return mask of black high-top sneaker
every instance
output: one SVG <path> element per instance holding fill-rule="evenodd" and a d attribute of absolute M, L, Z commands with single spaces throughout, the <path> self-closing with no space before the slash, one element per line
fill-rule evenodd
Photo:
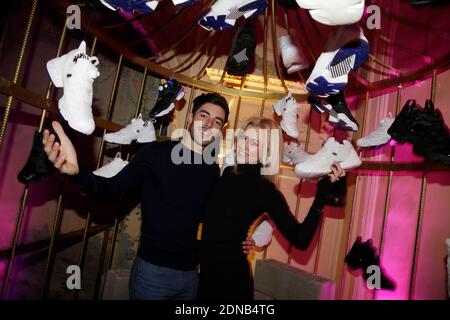
<path fill-rule="evenodd" d="M 177 101 L 181 100 L 184 96 L 184 90 L 182 86 L 175 79 L 171 79 L 167 81 L 161 78 L 160 84 L 158 89 L 159 91 L 157 100 L 155 105 L 149 114 L 149 118 L 153 120 L 157 117 L 163 116 L 169 113 L 175 107 L 174 103 L 175 99 Z"/>
<path fill-rule="evenodd" d="M 431 100 L 427 100 L 423 112 L 412 122 L 410 129 L 410 134 L 413 145 L 413 152 L 419 155 L 426 157 L 427 160 L 443 162 L 449 164 L 450 164 L 450 137 L 449 130 L 443 119 L 442 115 L 439 111 L 434 109 L 434 105 Z"/>
<path fill-rule="evenodd" d="M 238 76 L 242 76 L 246 75 L 249 71 L 250 65 L 253 59 L 256 47 L 256 36 L 255 31 L 252 25 L 247 24 L 239 27 L 233 41 L 233 48 L 229 57 L 228 58 L 225 68 L 228 74 Z"/>
<path fill-rule="evenodd" d="M 42 141 L 43 137 L 43 134 L 37 131 L 36 131 L 34 135 L 32 148 L 27 161 L 23 169 L 19 173 L 17 177 L 21 183 L 26 184 L 36 181 L 46 176 L 50 175 L 54 168 L 52 163 L 48 159 L 46 154 L 44 150 L 44 146 Z"/>
<path fill-rule="evenodd" d="M 328 102 L 331 106 L 330 115 L 329 113 L 328 121 L 335 127 L 348 131 L 358 131 L 358 124 L 356 120 L 351 113 L 345 100 L 344 91 L 340 90 L 338 94 L 334 95 L 330 95 L 327 99 Z"/>
<path fill-rule="evenodd" d="M 395 285 L 387 276 L 384 270 L 380 265 L 379 257 L 376 252 L 376 248 L 373 246 L 372 239 L 367 240 L 366 242 L 362 242 L 360 236 L 358 236 L 351 249 L 345 258 L 345 261 L 350 268 L 355 271 L 361 269 L 362 271 L 363 278 L 367 281 L 372 274 L 367 270 L 371 266 L 375 266 L 379 267 L 380 273 L 380 289 L 393 290 L 395 289 Z"/>
<path fill-rule="evenodd" d="M 420 106 L 416 104 L 415 100 L 412 99 L 407 101 L 400 112 L 396 117 L 390 128 L 387 131 L 390 136 L 395 140 L 400 143 L 404 143 L 411 140 L 409 133 L 409 131 L 411 124 L 422 111 Z"/>

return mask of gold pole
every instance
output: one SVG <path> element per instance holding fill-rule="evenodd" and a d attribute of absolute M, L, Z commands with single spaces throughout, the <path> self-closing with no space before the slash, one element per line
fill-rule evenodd
<path fill-rule="evenodd" d="M 13 244 L 11 254 L 6 272 L 2 289 L 0 296 L 3 299 L 5 299 L 6 294 L 10 278 L 10 273 L 11 273 L 14 260 L 18 241 L 22 225 L 23 219 L 24 213 L 23 215 L 26 200 L 28 193 L 28 187 L 26 187 L 22 196 L 22 198 L 19 211 L 20 213 L 18 217 L 14 234 L 13 240 Z"/>
<path fill-rule="evenodd" d="M 192 104 L 194 97 L 194 96 L 196 89 L 193 85 L 191 88 L 191 89 L 189 97 L 188 108 L 185 119 L 184 128 L 185 129 L 187 129 L 188 123 L 188 118 L 190 111 L 191 113 L 192 108 Z"/>
<path fill-rule="evenodd" d="M 234 122 L 234 130 L 238 129 L 237 128 L 239 116 L 242 99 L 242 98 L 243 97 L 239 96 L 238 101 L 236 112 L 236 114 Z M 243 88 L 246 80 L 246 75 L 244 75 L 241 79 L 240 90 L 242 91 Z"/>
<path fill-rule="evenodd" d="M 25 52 L 27 48 L 30 35 L 30 33 L 34 18 L 38 0 L 33 0 L 31 7 L 30 13 L 26 27 L 25 32 L 20 51 L 19 52 L 16 68 L 13 78 L 13 82 L 15 85 L 18 81 L 22 70 L 22 65 L 24 58 Z M 9 116 L 13 101 L 13 97 L 9 95 L 7 101 L 5 105 L 5 110 L 2 122 L 0 129 L 0 148 L 1 148 L 6 130 L 8 122 Z"/>
<path fill-rule="evenodd" d="M 284 79 L 283 71 L 281 70 L 279 58 L 278 46 L 277 42 L 276 23 L 276 17 L 275 0 L 271 0 L 272 7 L 271 5 L 272 9 L 271 15 L 272 21 L 271 25 L 272 33 L 272 41 L 274 57 L 277 72 L 279 76 L 283 86 L 286 92 L 290 91 L 289 90 L 286 85 Z"/>
<path fill-rule="evenodd" d="M 416 230 L 415 244 L 413 258 L 413 262 L 410 281 L 409 300 L 412 300 L 414 297 L 415 287 L 415 283 L 417 268 L 417 262 L 419 251 L 422 228 L 424 210 L 425 202 L 426 189 L 427 185 L 427 172 L 425 171 L 422 178 L 421 190 L 419 208 L 417 225 Z M 433 70 L 431 94 L 430 98 L 434 104 L 436 96 L 437 75 L 437 71 Z"/>
<path fill-rule="evenodd" d="M 48 253 L 46 262 L 44 272 L 43 280 L 41 284 L 40 297 L 41 300 L 45 299 L 47 294 L 48 289 L 48 285 L 51 277 L 51 272 L 54 260 L 54 249 L 55 239 L 58 232 L 59 232 L 62 218 L 62 208 L 63 190 L 65 181 L 65 177 L 63 176 L 60 183 L 60 188 L 57 205 L 57 208 L 52 230 Z"/>

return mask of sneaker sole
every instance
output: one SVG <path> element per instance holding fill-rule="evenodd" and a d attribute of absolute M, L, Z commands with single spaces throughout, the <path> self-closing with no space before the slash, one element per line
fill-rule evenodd
<path fill-rule="evenodd" d="M 115 8 L 109 4 L 104 0 L 100 0 L 101 3 L 108 8 L 114 11 L 117 11 L 117 8 Z"/>
<path fill-rule="evenodd" d="M 364 140 L 360 139 L 357 140 L 357 145 L 362 148 L 368 148 L 381 146 L 387 144 L 391 139 L 390 135 L 385 137 L 373 140 L 369 144 L 368 142 L 364 143 Z"/>

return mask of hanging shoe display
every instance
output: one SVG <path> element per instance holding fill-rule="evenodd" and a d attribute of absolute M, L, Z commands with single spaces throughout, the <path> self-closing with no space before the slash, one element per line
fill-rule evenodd
<path fill-rule="evenodd" d="M 93 82 L 100 74 L 96 66 L 100 63 L 97 58 L 86 55 L 86 44 L 83 40 L 79 47 L 60 57 L 55 58 L 47 62 L 47 69 L 51 79 L 55 86 L 64 88 L 64 93 L 57 103 L 61 114 L 68 123 L 70 127 L 84 134 L 89 135 L 94 131 L 95 127 L 92 111 L 93 89 Z"/>
<path fill-rule="evenodd" d="M 294 142 L 285 142 L 284 145 L 284 150 L 283 161 L 284 163 L 296 165 L 297 164 L 305 161 L 309 158 L 310 154 L 309 154 L 305 151 L 303 149 L 298 143 Z"/>
<path fill-rule="evenodd" d="M 225 69 L 228 74 L 232 75 L 241 76 L 246 75 L 249 71 L 250 64 L 253 60 L 256 46 L 256 37 L 254 28 L 250 25 L 241 25 L 238 30 L 233 41 L 233 48 L 229 57 L 227 61 Z"/>
<path fill-rule="evenodd" d="M 160 2 L 156 0 L 152 1 L 140 0 L 100 0 L 101 3 L 111 10 L 115 11 L 119 8 L 123 9 L 123 10 L 131 13 L 136 12 L 143 14 L 151 13 L 155 10 L 159 3 Z"/>
<path fill-rule="evenodd" d="M 267 0 L 217 0 L 211 7 L 208 13 L 203 16 L 198 22 L 200 26 L 209 31 L 211 30 L 215 30 L 219 31 L 224 29 L 231 28 L 235 25 L 237 19 L 243 16 L 247 19 L 251 19 L 263 13 L 267 6 Z"/>
<path fill-rule="evenodd" d="M 298 5 L 302 8 L 308 10 L 313 19 L 323 24 L 332 26 L 341 25 L 347 25 L 355 23 L 361 20 L 364 12 L 365 4 L 365 0 L 341 0 L 337 1 L 329 0 L 296 0 Z"/>
<path fill-rule="evenodd" d="M 135 140 L 140 143 L 145 143 L 157 140 L 156 139 L 155 132 L 153 125 L 150 121 L 146 122 L 142 119 L 142 114 L 139 114 L 138 118 L 132 119 L 130 124 L 118 131 L 117 132 L 107 133 L 104 136 L 105 141 L 118 144 L 125 145 L 130 144 Z"/>
<path fill-rule="evenodd" d="M 279 45 L 281 53 L 283 64 L 287 70 L 287 73 L 290 74 L 300 71 L 309 67 L 309 64 L 300 48 L 295 44 L 291 36 L 287 35 L 279 38 Z"/>
<path fill-rule="evenodd" d="M 305 161 L 296 165 L 295 168 L 295 173 L 298 178 L 316 178 L 332 173 L 330 168 L 333 162 L 338 162 L 343 169 L 347 170 L 355 168 L 361 165 L 362 162 L 349 140 L 344 140 L 342 144 L 338 142 L 332 137 L 330 137 L 321 149 L 316 154 L 312 155 Z"/>
<path fill-rule="evenodd" d="M 387 133 L 395 140 L 400 143 L 411 142 L 412 140 L 410 133 L 410 127 L 414 119 L 422 112 L 422 108 L 416 104 L 416 101 L 411 99 L 406 102 L 402 109 L 399 113 L 394 120 L 392 124 L 388 129 Z"/>
<path fill-rule="evenodd" d="M 383 145 L 390 141 L 391 137 L 388 133 L 388 129 L 390 128 L 393 123 L 395 119 L 390 112 L 387 117 L 381 121 L 378 127 L 365 137 L 361 138 L 357 140 L 357 145 L 362 148 L 375 147 Z"/>
<path fill-rule="evenodd" d="M 367 240 L 366 242 L 362 242 L 361 238 L 362 237 L 358 236 L 348 254 L 346 255 L 345 260 L 350 269 L 356 271 L 362 269 L 363 278 L 367 281 L 371 273 L 367 271 L 369 266 L 376 266 L 380 268 L 380 288 L 376 288 L 379 289 L 394 290 L 396 286 L 392 280 L 390 280 L 383 268 L 380 265 L 379 257 L 376 252 L 376 248 L 373 246 L 372 239 Z"/>
<path fill-rule="evenodd" d="M 51 174 L 53 170 L 53 164 L 49 161 L 45 152 L 43 142 L 42 144 L 43 134 L 37 131 L 35 131 L 33 139 L 33 145 L 25 165 L 19 173 L 17 177 L 21 183 L 26 184 L 37 181 L 42 178 L 47 176 Z"/>
<path fill-rule="evenodd" d="M 305 83 L 305 87 L 308 92 L 317 96 L 326 98 L 331 95 L 337 94 L 346 88 L 348 81 L 348 75 L 351 70 L 356 71 L 367 59 L 370 52 L 370 48 L 367 40 L 364 35 L 363 31 L 358 25 L 340 26 L 332 35 L 331 35 L 326 44 L 325 48 L 319 57 L 311 74 Z"/>
<path fill-rule="evenodd" d="M 161 79 L 160 84 L 158 88 L 158 97 L 154 107 L 149 114 L 149 118 L 152 119 L 163 116 L 169 113 L 173 110 L 175 106 L 174 102 L 179 101 L 183 98 L 185 93 L 183 87 L 175 79 L 171 79 L 167 81 L 165 79 Z"/>
<path fill-rule="evenodd" d="M 100 176 L 107 178 L 110 178 L 118 174 L 129 162 L 122 159 L 121 160 L 121 156 L 120 152 L 118 152 L 113 160 L 107 164 L 93 172 L 95 175 Z"/>
<path fill-rule="evenodd" d="M 278 116 L 282 116 L 282 121 L 280 122 L 280 126 L 285 133 L 294 138 L 297 138 L 299 134 L 297 123 L 297 115 L 298 105 L 294 97 L 293 98 L 289 91 L 288 95 L 283 98 L 273 105 L 273 109 Z"/>
<path fill-rule="evenodd" d="M 310 95 L 307 101 L 315 110 L 321 113 L 325 112 L 329 112 L 328 122 L 336 128 L 348 131 L 358 131 L 358 124 L 356 120 L 351 113 L 346 102 L 345 97 L 343 91 L 339 91 L 339 93 L 332 95 L 325 99 L 326 103 L 322 103 L 320 98 Z"/>

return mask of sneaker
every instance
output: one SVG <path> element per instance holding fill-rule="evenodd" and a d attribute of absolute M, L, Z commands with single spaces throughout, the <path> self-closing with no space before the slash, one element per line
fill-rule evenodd
<path fill-rule="evenodd" d="M 325 204 L 329 206 L 338 207 L 344 207 L 345 205 L 347 190 L 347 177 L 345 176 L 333 183 L 331 191 L 326 195 L 325 200 Z"/>
<path fill-rule="evenodd" d="M 251 236 L 251 237 L 255 242 L 255 246 L 259 247 L 263 247 L 269 244 L 272 238 L 273 230 L 273 228 L 270 223 L 265 220 L 264 219 L 257 227 Z"/>
<path fill-rule="evenodd" d="M 137 0 L 100 0 L 101 3 L 111 10 L 116 11 L 119 7 L 125 11 L 130 12 L 137 12 L 141 14 L 151 13 L 155 10 L 159 3 L 159 1 L 153 0 L 155 1 Z"/>
<path fill-rule="evenodd" d="M 328 97 L 324 105 L 319 98 L 312 95 L 308 96 L 308 103 L 317 111 L 321 113 L 329 112 L 328 122 L 335 127 L 343 130 L 350 131 L 358 131 L 358 124 L 356 120 L 351 113 L 346 102 L 343 91 L 339 91 L 339 93 Z"/>
<path fill-rule="evenodd" d="M 400 112 L 396 117 L 394 121 L 387 131 L 388 134 L 399 143 L 404 143 L 407 141 L 411 141 L 410 131 L 410 127 L 414 119 L 416 119 L 418 115 L 422 112 L 422 108 L 416 104 L 416 101 L 411 99 L 407 101 Z"/>
<path fill-rule="evenodd" d="M 195 4 L 201 1 L 202 0 L 172 0 L 173 4 L 178 8 L 183 7 L 190 5 Z"/>
<path fill-rule="evenodd" d="M 385 271 L 381 266 L 379 257 L 376 249 L 373 245 L 372 239 L 367 240 L 366 242 L 362 242 L 361 238 L 359 235 L 348 253 L 345 258 L 345 261 L 349 267 L 351 269 L 355 271 L 361 269 L 364 280 L 367 281 L 369 277 L 373 272 L 367 269 L 371 266 L 378 266 L 380 269 L 380 287 L 374 289 L 379 289 L 394 290 L 395 286 L 394 281 L 390 280 Z"/>
<path fill-rule="evenodd" d="M 105 141 L 112 143 L 120 144 L 124 145 L 129 144 L 133 141 L 138 139 L 138 138 L 144 130 L 146 130 L 144 121 L 142 118 L 142 114 L 139 114 L 138 118 L 132 119 L 130 124 L 118 131 L 117 132 L 107 133 L 104 136 Z"/>
<path fill-rule="evenodd" d="M 64 88 L 64 93 L 57 103 L 61 114 L 68 123 L 70 127 L 84 134 L 89 135 L 94 131 L 95 127 L 92 111 L 93 87 L 93 82 L 100 74 L 96 66 L 100 63 L 96 57 L 90 57 L 86 55 L 86 44 L 83 40 L 79 47 L 60 57 L 55 58 L 47 62 L 47 69 L 51 79 L 55 86 Z"/>
<path fill-rule="evenodd" d="M 163 116 L 167 114 L 175 108 L 174 100 L 179 101 L 183 98 L 185 93 L 183 87 L 175 79 L 171 79 L 167 81 L 165 79 L 161 79 L 160 81 L 158 97 L 155 105 L 149 114 L 149 118 L 152 119 Z"/>
<path fill-rule="evenodd" d="M 302 162 L 306 161 L 310 156 L 298 143 L 294 142 L 285 142 L 284 145 L 284 149 L 283 162 L 289 164 L 293 164 L 295 165 Z"/>
<path fill-rule="evenodd" d="M 344 139 L 343 144 L 338 143 L 333 137 L 330 137 L 321 149 L 316 154 L 312 155 L 305 161 L 296 165 L 295 168 L 295 174 L 300 178 L 316 178 L 331 173 L 330 167 L 335 161 L 339 163 L 343 169 L 351 169 L 360 166 L 362 162 L 352 145 L 350 141 Z"/>
<path fill-rule="evenodd" d="M 292 74 L 293 73 L 298 72 L 309 67 L 309 64 L 305 57 L 303 53 L 294 43 L 292 39 L 289 35 L 279 37 L 279 45 L 281 52 L 282 60 L 288 74 Z"/>
<path fill-rule="evenodd" d="M 26 184 L 37 181 L 42 178 L 47 176 L 51 174 L 53 170 L 53 164 L 49 161 L 44 149 L 44 146 L 42 142 L 43 134 L 37 131 L 35 131 L 33 139 L 33 145 L 25 165 L 19 173 L 17 177 L 21 183 Z"/>
<path fill-rule="evenodd" d="M 298 137 L 299 133 L 297 125 L 297 114 L 298 106 L 296 102 L 295 98 L 292 97 L 291 93 L 288 93 L 288 95 L 277 102 L 273 107 L 274 111 L 278 116 L 282 116 L 282 121 L 279 123 L 283 131 L 290 136 L 294 138 Z"/>
<path fill-rule="evenodd" d="M 243 16 L 247 19 L 253 18 L 263 13 L 267 6 L 267 0 L 217 0 L 211 7 L 209 12 L 201 18 L 198 22 L 200 26 L 209 31 L 214 30 L 220 31 L 224 29 L 232 28 L 235 24 L 237 19 Z"/>
<path fill-rule="evenodd" d="M 348 25 L 353 24 L 361 20 L 364 12 L 365 4 L 365 0 L 341 0 L 337 1 L 323 0 L 296 0 L 298 5 L 303 9 L 307 9 L 313 19 L 323 24 L 332 26 L 339 25 Z"/>
<path fill-rule="evenodd" d="M 140 143 L 147 143 L 151 142 L 156 141 L 156 134 L 154 126 L 152 122 L 150 121 L 146 121 L 142 129 L 137 137 L 137 142 Z"/>
<path fill-rule="evenodd" d="M 351 70 L 356 70 L 367 60 L 370 50 L 368 42 L 363 33 L 362 29 L 356 25 L 342 26 L 333 33 L 328 40 L 324 50 L 319 57 L 311 74 L 304 86 L 308 92 L 317 96 L 326 98 L 331 95 L 336 94 L 345 89 L 348 82 L 348 75 Z"/>
<path fill-rule="evenodd" d="M 110 178 L 118 174 L 129 162 L 121 159 L 121 155 L 119 151 L 113 160 L 107 164 L 93 172 L 95 175 L 100 176 L 107 178 Z"/>
<path fill-rule="evenodd" d="M 364 137 L 357 140 L 357 145 L 363 148 L 380 146 L 386 144 L 391 138 L 387 131 L 393 123 L 395 119 L 390 112 L 387 117 L 381 121 L 378 127 L 368 135 Z"/>
<path fill-rule="evenodd" d="M 242 25 L 238 30 L 233 41 L 233 49 L 231 55 L 227 61 L 225 69 L 227 73 L 231 75 L 242 76 L 248 73 L 250 65 L 254 55 L 256 46 L 256 37 L 254 28 L 250 25 Z"/>
<path fill-rule="evenodd" d="M 299 6 L 296 0 L 278 0 L 278 2 L 283 8 L 288 9 L 295 9 L 299 8 Z"/>

